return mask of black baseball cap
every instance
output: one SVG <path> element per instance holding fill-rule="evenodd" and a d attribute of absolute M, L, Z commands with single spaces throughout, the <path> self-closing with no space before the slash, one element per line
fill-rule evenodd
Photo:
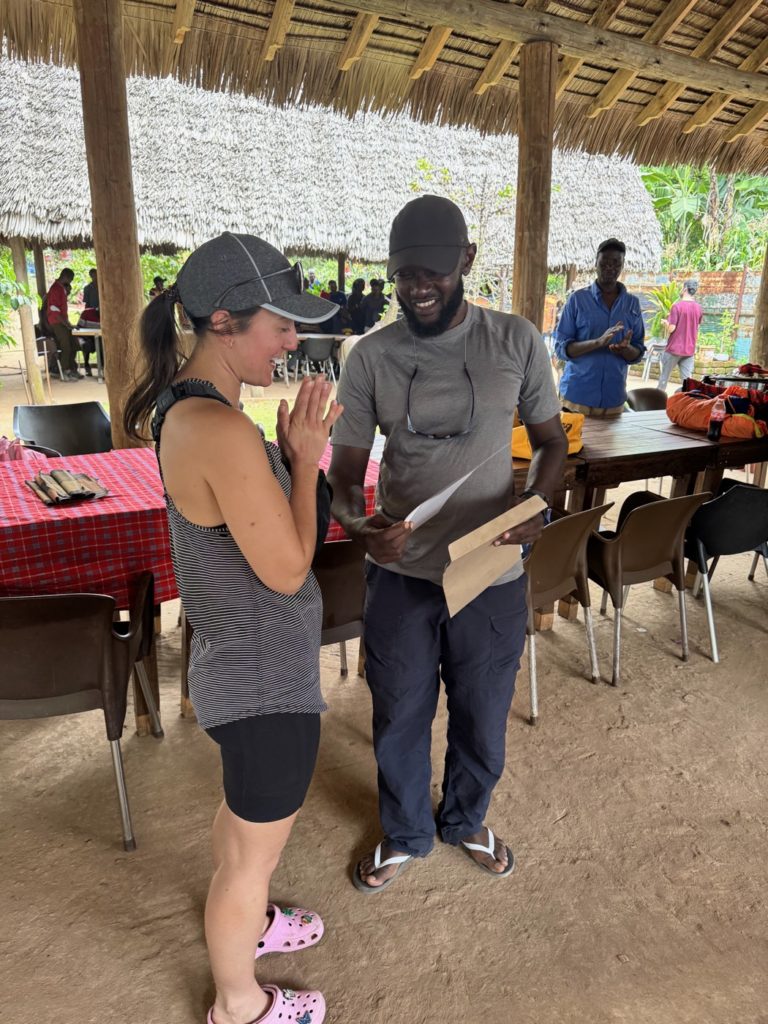
<path fill-rule="evenodd" d="M 597 249 L 597 254 L 599 254 L 605 250 L 610 249 L 619 250 L 624 256 L 626 253 L 626 247 L 624 243 L 617 238 L 611 237 L 600 243 Z"/>
<path fill-rule="evenodd" d="M 469 243 L 467 227 L 464 217 L 459 207 L 449 199 L 433 195 L 424 195 L 406 204 L 394 218 L 390 232 L 387 274 L 390 279 L 402 268 L 408 266 L 422 267 L 439 274 L 448 274 L 455 270 L 460 260 L 462 251 Z"/>
<path fill-rule="evenodd" d="M 303 272 L 300 263 L 292 265 L 280 251 L 262 239 L 252 235 L 226 232 L 203 244 L 190 255 L 179 273 L 176 284 L 181 302 L 188 314 L 195 317 L 210 316 L 217 308 L 233 312 L 260 307 L 297 321 L 317 324 L 331 317 L 338 309 L 337 305 L 303 290 Z"/>

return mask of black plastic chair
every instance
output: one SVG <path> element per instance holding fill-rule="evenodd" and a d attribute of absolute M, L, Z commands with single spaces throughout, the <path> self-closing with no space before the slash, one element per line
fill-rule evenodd
<path fill-rule="evenodd" d="M 665 392 L 657 388 L 637 388 L 627 392 L 626 403 L 632 411 L 637 412 L 660 410 L 665 410 L 667 405 L 667 396 Z"/>
<path fill-rule="evenodd" d="M 146 676 L 139 661 L 151 639 L 153 578 L 148 572 L 138 577 L 133 588 L 129 622 L 115 622 L 115 602 L 111 597 L 95 594 L 74 594 L 0 599 L 0 720 L 52 717 L 102 709 L 111 752 L 122 822 L 124 848 L 128 851 L 136 848 L 128 800 L 120 744 L 126 713 L 128 683 L 131 671 L 136 667 L 155 736 L 163 736 L 159 716 Z"/>
<path fill-rule="evenodd" d="M 722 482 L 718 496 L 704 504 L 693 517 L 685 535 L 685 556 L 696 562 L 698 573 L 693 593 L 697 597 L 701 581 L 703 585 L 713 662 L 719 662 L 719 656 L 711 596 L 710 582 L 721 556 L 756 551 L 749 579 L 753 579 L 758 557 L 768 555 L 768 490 L 726 479 Z"/>
<path fill-rule="evenodd" d="M 61 452 L 60 452 L 48 447 L 25 442 L 23 446 L 26 450 L 37 452 L 42 454 L 49 458 L 56 458 L 61 457 Z"/>
<path fill-rule="evenodd" d="M 111 426 L 109 417 L 99 402 L 90 401 L 58 406 L 15 406 L 13 416 L 13 428 L 15 435 L 25 442 L 50 448 L 65 456 L 105 452 L 112 450 Z"/>

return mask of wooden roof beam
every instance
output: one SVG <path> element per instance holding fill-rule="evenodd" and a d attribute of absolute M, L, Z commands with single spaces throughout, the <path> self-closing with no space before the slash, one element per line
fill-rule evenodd
<path fill-rule="evenodd" d="M 293 12 L 295 0 L 276 0 L 269 26 L 265 35 L 260 52 L 260 60 L 268 62 L 273 61 L 277 53 L 283 46 L 286 38 Z"/>
<path fill-rule="evenodd" d="M 733 4 L 715 24 L 694 50 L 692 56 L 697 59 L 708 60 L 735 34 L 756 8 L 762 5 L 763 0 L 736 0 Z M 659 92 L 654 99 L 649 102 L 634 122 L 639 126 L 643 126 L 663 115 L 685 90 L 685 84 L 671 83 Z"/>
<path fill-rule="evenodd" d="M 671 0 L 662 14 L 646 32 L 643 37 L 643 42 L 656 47 L 668 39 L 696 4 L 698 0 Z M 634 70 L 623 69 L 614 73 L 588 109 L 586 117 L 592 118 L 615 105 L 621 95 L 637 76 Z"/>
<path fill-rule="evenodd" d="M 768 76 L 744 72 L 729 66 L 707 62 L 612 30 L 598 28 L 556 15 L 536 12 L 511 3 L 500 3 L 496 0 L 451 0 L 450 19 L 454 30 L 515 42 L 552 41 L 567 55 L 649 76 L 663 82 L 672 81 L 711 92 L 729 93 L 756 102 L 768 99 Z M 343 6 L 358 11 L 411 24 L 414 19 L 423 24 L 438 24 L 446 18 L 446 0 L 351 0 L 343 0 Z M 689 11 L 697 0 L 671 0 L 656 24 L 666 24 L 668 11 L 682 3 Z"/>
<path fill-rule="evenodd" d="M 417 80 L 427 71 L 431 70 L 438 59 L 439 55 L 452 32 L 452 28 L 445 26 L 434 26 L 430 31 L 419 55 L 414 63 L 409 76 L 413 80 Z"/>
<path fill-rule="evenodd" d="M 346 42 L 338 64 L 338 70 L 342 72 L 348 71 L 356 61 L 360 59 L 379 21 L 379 15 L 374 11 L 367 13 L 361 11 L 356 18 Z"/>
<path fill-rule="evenodd" d="M 760 102 L 754 106 L 751 110 L 734 125 L 729 128 L 724 136 L 725 142 L 732 143 L 749 134 L 760 126 L 763 121 L 768 115 L 768 102 Z"/>
<path fill-rule="evenodd" d="M 488 61 L 485 68 L 478 78 L 473 88 L 473 93 L 477 95 L 483 95 L 488 89 L 501 81 L 512 62 L 518 56 L 520 44 L 506 40 L 502 40 Z M 548 0 L 525 0 L 525 7 L 535 12 L 543 11 L 546 7 Z"/>
<path fill-rule="evenodd" d="M 163 60 L 163 74 L 167 76 L 173 73 L 177 65 L 180 48 L 192 26 L 195 7 L 195 0 L 177 0 L 171 30 L 170 38 L 167 42 Z"/>
<path fill-rule="evenodd" d="M 682 129 L 683 133 L 688 134 L 698 128 L 709 124 L 734 98 L 731 94 L 713 94 L 685 124 Z M 759 71 L 768 59 L 768 35 L 759 46 L 739 65 L 739 69 L 745 71 Z"/>
<path fill-rule="evenodd" d="M 596 27 L 608 27 L 612 21 L 626 4 L 628 0 L 602 0 L 595 11 L 587 23 Z M 561 64 L 556 89 L 556 97 L 559 98 L 576 75 L 584 63 L 582 59 L 571 57 L 564 57 Z"/>

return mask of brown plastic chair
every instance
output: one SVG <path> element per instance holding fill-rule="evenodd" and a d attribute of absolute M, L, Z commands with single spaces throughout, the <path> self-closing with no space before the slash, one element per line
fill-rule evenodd
<path fill-rule="evenodd" d="M 322 645 L 340 643 L 341 675 L 346 677 L 348 673 L 346 649 L 346 640 L 362 637 L 365 594 L 365 579 L 364 572 L 365 552 L 359 545 L 350 541 L 341 541 L 324 545 L 314 559 L 312 567 L 321 589 L 323 601 Z"/>
<path fill-rule="evenodd" d="M 535 609 L 561 598 L 573 592 L 584 610 L 585 624 L 590 660 L 592 682 L 599 682 L 599 670 L 594 637 L 587 569 L 587 542 L 590 534 L 598 525 L 602 516 L 614 503 L 557 518 L 547 525 L 524 562 L 527 578 L 529 679 L 530 703 L 530 724 L 535 725 L 538 720 L 538 694 L 536 656 Z"/>
<path fill-rule="evenodd" d="M 125 781 L 120 744 L 126 713 L 128 681 L 135 665 L 151 719 L 153 735 L 163 736 L 158 712 L 143 667 L 138 664 L 145 642 L 143 634 L 152 621 L 153 576 L 146 572 L 136 580 L 128 622 L 114 622 L 115 602 L 111 597 L 95 594 L 75 594 L 0 599 L 0 719 L 26 719 L 59 716 L 102 708 L 111 751 L 122 822 L 124 850 L 136 849 Z"/>
<path fill-rule="evenodd" d="M 666 576 L 676 586 L 678 593 L 681 629 L 682 661 L 688 661 L 688 643 L 685 601 L 685 575 L 683 541 L 687 525 L 699 506 L 710 497 L 709 493 L 667 499 L 651 492 L 644 491 L 630 494 L 621 508 L 616 531 L 593 534 L 588 543 L 588 577 L 604 589 L 600 611 L 604 614 L 610 596 L 615 610 L 612 685 L 617 686 L 620 678 L 620 660 L 622 612 L 630 586 Z"/>
<path fill-rule="evenodd" d="M 626 402 L 630 409 L 635 412 L 639 412 L 661 410 L 665 410 L 667 405 L 667 396 L 665 391 L 655 388 L 637 388 L 627 392 Z"/>

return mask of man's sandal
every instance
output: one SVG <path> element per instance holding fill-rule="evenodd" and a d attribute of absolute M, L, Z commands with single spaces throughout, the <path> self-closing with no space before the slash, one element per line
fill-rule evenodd
<path fill-rule="evenodd" d="M 271 922 L 259 941 L 255 957 L 257 959 L 265 954 L 278 952 L 287 953 L 310 947 L 318 943 L 324 934 L 324 924 L 319 915 L 314 912 L 296 907 L 281 908 L 270 902 L 266 910 L 272 914 Z"/>
<path fill-rule="evenodd" d="M 413 859 L 412 855 L 402 854 L 390 857 L 382 862 L 381 855 L 382 843 L 378 843 L 374 853 L 374 872 L 381 868 L 393 865 L 398 865 L 397 869 L 391 877 L 376 886 L 367 884 L 359 875 L 359 864 L 356 864 L 353 870 L 352 879 L 354 885 L 357 890 L 366 894 L 375 894 L 387 888 L 407 866 L 409 862 Z"/>
<path fill-rule="evenodd" d="M 263 985 L 263 989 L 272 999 L 269 1009 L 252 1024 L 322 1024 L 325 1018 L 326 1005 L 322 994 L 318 991 L 281 989 L 272 985 Z M 213 1009 L 208 1012 L 207 1024 L 215 1024 L 213 1017 Z"/>
<path fill-rule="evenodd" d="M 503 871 L 499 872 L 495 871 L 475 858 L 471 856 L 470 851 L 474 851 L 487 854 L 496 860 L 495 851 L 495 837 L 490 827 L 485 825 L 488 837 L 488 841 L 487 845 L 472 843 L 460 840 L 460 844 L 463 848 L 467 856 L 471 858 L 476 865 L 485 872 L 495 877 L 501 878 L 509 875 L 515 870 L 515 861 L 514 856 L 509 847 L 505 847 L 508 857 L 507 867 Z"/>

